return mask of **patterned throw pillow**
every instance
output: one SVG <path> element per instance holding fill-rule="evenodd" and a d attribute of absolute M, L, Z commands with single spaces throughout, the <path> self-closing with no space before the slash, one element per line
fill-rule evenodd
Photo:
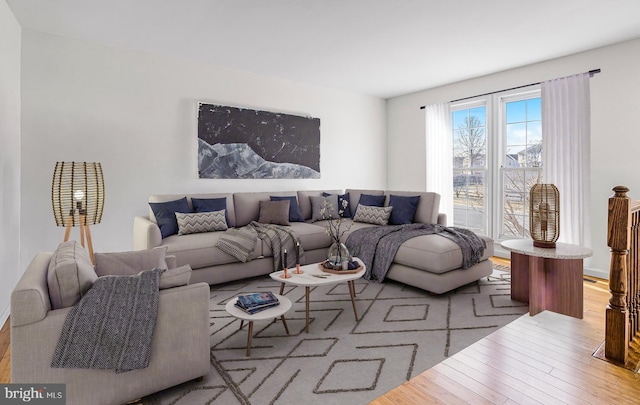
<path fill-rule="evenodd" d="M 392 207 L 377 207 L 373 206 L 359 205 L 356 211 L 354 218 L 354 222 L 360 222 L 373 224 L 378 225 L 387 225 L 392 211 Z"/>
<path fill-rule="evenodd" d="M 189 213 L 185 214 L 176 212 L 176 216 L 178 224 L 178 235 L 182 235 L 215 231 L 224 231 L 228 229 L 225 216 L 225 210 L 221 210 L 217 211 L 196 213 Z"/>

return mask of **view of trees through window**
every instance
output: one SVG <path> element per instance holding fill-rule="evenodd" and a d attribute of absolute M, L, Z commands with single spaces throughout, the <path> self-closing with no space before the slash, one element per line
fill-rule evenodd
<path fill-rule="evenodd" d="M 454 226 L 464 227 L 479 233 L 502 239 L 528 236 L 528 218 L 529 191 L 532 185 L 541 181 L 542 167 L 541 102 L 536 92 L 534 96 L 491 97 L 480 105 L 476 103 L 470 108 L 458 107 L 452 108 L 453 152 Z M 496 107 L 487 109 L 488 102 L 493 102 Z M 500 209 L 489 209 L 497 205 Z"/>
<path fill-rule="evenodd" d="M 464 227 L 482 234 L 487 234 L 486 202 L 485 197 L 486 193 L 485 180 L 487 168 L 486 106 L 452 111 L 453 147 L 454 225 Z"/>

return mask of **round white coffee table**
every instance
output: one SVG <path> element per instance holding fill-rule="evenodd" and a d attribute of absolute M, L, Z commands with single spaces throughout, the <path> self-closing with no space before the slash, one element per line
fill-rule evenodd
<path fill-rule="evenodd" d="M 287 334 L 289 334 L 289 332 L 284 315 L 292 306 L 291 302 L 288 298 L 278 294 L 274 294 L 278 300 L 280 304 L 274 307 L 253 314 L 249 314 L 238 308 L 235 305 L 237 299 L 233 298 L 226 303 L 225 309 L 228 313 L 236 318 L 241 320 L 240 329 L 242 328 L 245 320 L 249 322 L 247 344 L 246 356 L 250 356 L 253 328 L 253 322 L 280 317 Z"/>
<path fill-rule="evenodd" d="M 310 287 L 314 287 L 322 285 L 342 283 L 347 282 L 356 321 L 358 321 L 358 316 L 355 301 L 355 290 L 354 281 L 362 277 L 366 271 L 366 267 L 362 261 L 358 258 L 353 258 L 360 263 L 361 269 L 355 273 L 343 274 L 336 274 L 323 272 L 319 267 L 319 263 L 315 263 L 301 266 L 302 274 L 296 274 L 294 269 L 288 269 L 289 278 L 283 278 L 283 271 L 278 271 L 269 274 L 272 279 L 281 283 L 280 294 L 283 293 L 285 284 L 300 286 L 305 287 L 305 306 L 306 320 L 305 331 L 309 334 L 309 301 Z"/>

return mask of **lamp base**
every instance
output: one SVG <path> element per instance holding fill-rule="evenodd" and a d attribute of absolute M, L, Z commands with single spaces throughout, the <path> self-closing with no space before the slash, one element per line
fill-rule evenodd
<path fill-rule="evenodd" d="M 556 247 L 556 243 L 555 242 L 551 242 L 539 241 L 534 240 L 533 242 L 533 246 L 535 247 L 544 248 L 554 248 Z"/>

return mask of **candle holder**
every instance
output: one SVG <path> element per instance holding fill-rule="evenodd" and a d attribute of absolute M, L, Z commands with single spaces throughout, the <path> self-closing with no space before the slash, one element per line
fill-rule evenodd
<path fill-rule="evenodd" d="M 296 269 L 294 270 L 294 274 L 302 274 L 305 272 L 301 270 L 301 267 L 299 263 L 296 264 Z"/>
<path fill-rule="evenodd" d="M 284 267 L 283 272 L 280 276 L 280 278 L 288 279 L 289 278 L 293 277 L 293 275 L 288 272 L 288 268 L 286 267 Z"/>

